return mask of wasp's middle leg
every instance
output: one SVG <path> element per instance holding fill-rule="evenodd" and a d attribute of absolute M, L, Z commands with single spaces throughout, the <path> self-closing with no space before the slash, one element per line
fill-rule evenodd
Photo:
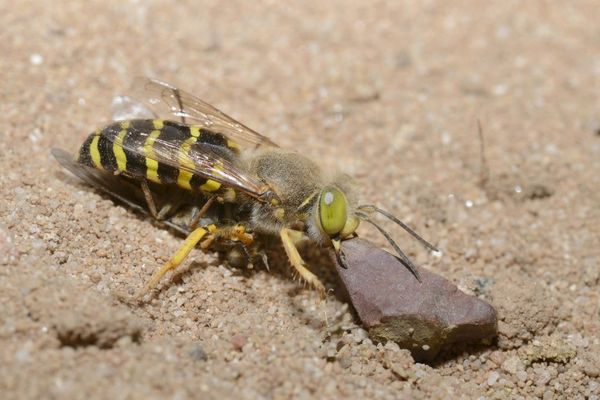
<path fill-rule="evenodd" d="M 181 203 L 180 196 L 172 196 L 166 203 L 161 206 L 160 211 L 158 208 L 152 192 L 146 180 L 141 180 L 140 185 L 149 211 L 152 217 L 160 221 L 165 219 L 167 215 L 177 210 Z"/>
<path fill-rule="evenodd" d="M 146 180 L 142 180 L 141 183 L 141 188 L 143 192 L 149 211 L 153 218 L 157 219 L 159 218 L 156 205 L 151 191 Z"/>

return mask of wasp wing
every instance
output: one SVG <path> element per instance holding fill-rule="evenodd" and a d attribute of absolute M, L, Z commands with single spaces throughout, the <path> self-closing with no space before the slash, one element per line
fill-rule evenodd
<path fill-rule="evenodd" d="M 121 202 L 138 211 L 146 213 L 145 207 L 142 206 L 144 198 L 139 187 L 132 184 L 124 180 L 120 177 L 110 172 L 105 171 L 86 166 L 76 161 L 70 153 L 58 148 L 54 148 L 50 151 L 57 161 L 67 170 L 88 184 L 99 189 L 115 198 Z"/>
<path fill-rule="evenodd" d="M 158 118 L 157 114 L 146 105 L 128 96 L 119 95 L 113 97 L 111 104 L 112 120 L 115 121 L 121 121 L 137 119 L 154 119 Z"/>
<path fill-rule="evenodd" d="M 167 119 L 174 116 L 184 123 L 198 125 L 214 132 L 220 133 L 244 146 L 255 148 L 263 146 L 278 147 L 273 141 L 239 122 L 206 102 L 191 94 L 165 82 L 148 78 L 137 78 L 134 82 L 132 88 L 132 98 L 142 103 L 144 107 L 156 115 Z"/>
<path fill-rule="evenodd" d="M 154 141 L 151 151 L 145 151 L 143 143 L 123 144 L 125 150 L 174 168 L 182 172 L 200 176 L 207 179 L 211 179 L 224 185 L 245 193 L 256 198 L 260 198 L 269 190 L 268 186 L 257 177 L 250 174 L 237 157 L 232 156 L 231 150 L 218 146 L 197 141 L 192 143 L 164 140 L 159 136 Z"/>
<path fill-rule="evenodd" d="M 143 193 L 139 184 L 137 185 L 130 181 L 124 180 L 122 176 L 116 175 L 110 172 L 88 167 L 74 160 L 71 154 L 61 149 L 53 148 L 51 151 L 56 160 L 66 169 L 84 182 L 97 189 L 130 208 L 145 215 L 150 215 Z M 185 235 L 189 234 L 189 228 L 182 224 L 176 223 L 170 220 L 160 220 L 161 223 Z"/>

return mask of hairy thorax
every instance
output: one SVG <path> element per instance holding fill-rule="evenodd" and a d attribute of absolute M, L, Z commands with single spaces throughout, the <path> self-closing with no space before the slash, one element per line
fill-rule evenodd
<path fill-rule="evenodd" d="M 315 162 L 296 152 L 286 151 L 278 149 L 270 149 L 252 157 L 249 161 L 251 171 L 263 180 L 277 195 L 281 201 L 279 205 L 274 206 L 270 204 L 255 204 L 252 214 L 253 225 L 260 230 L 274 233 L 283 227 L 289 227 L 305 221 L 309 213 L 302 209 L 313 196 L 320 191 L 323 186 L 323 175 L 321 170 Z"/>

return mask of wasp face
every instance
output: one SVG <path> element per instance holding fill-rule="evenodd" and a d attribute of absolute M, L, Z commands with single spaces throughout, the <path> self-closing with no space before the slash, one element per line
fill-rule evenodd
<path fill-rule="evenodd" d="M 343 191 L 334 186 L 326 186 L 321 192 L 318 199 L 318 204 L 317 221 L 318 225 L 323 232 L 333 240 L 338 240 L 343 239 L 353 234 L 359 225 L 359 219 L 351 212 L 346 196 Z"/>

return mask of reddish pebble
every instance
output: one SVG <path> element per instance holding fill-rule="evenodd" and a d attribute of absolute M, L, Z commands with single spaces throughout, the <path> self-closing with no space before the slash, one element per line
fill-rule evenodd
<path fill-rule="evenodd" d="M 231 338 L 231 343 L 234 349 L 241 352 L 242 351 L 244 346 L 247 342 L 247 338 L 241 335 L 236 335 Z"/>
<path fill-rule="evenodd" d="M 402 348 L 410 349 L 414 359 L 418 361 L 433 359 L 442 348 L 457 342 L 473 341 L 495 336 L 497 331 L 497 313 L 490 304 L 474 296 L 467 295 L 446 279 L 423 268 L 416 267 L 420 274 L 422 281 L 420 282 L 391 254 L 364 240 L 357 239 L 343 241 L 342 246 L 346 258 L 347 268 L 336 265 L 341 281 L 359 317 L 372 339 L 381 342 L 394 341 Z"/>

